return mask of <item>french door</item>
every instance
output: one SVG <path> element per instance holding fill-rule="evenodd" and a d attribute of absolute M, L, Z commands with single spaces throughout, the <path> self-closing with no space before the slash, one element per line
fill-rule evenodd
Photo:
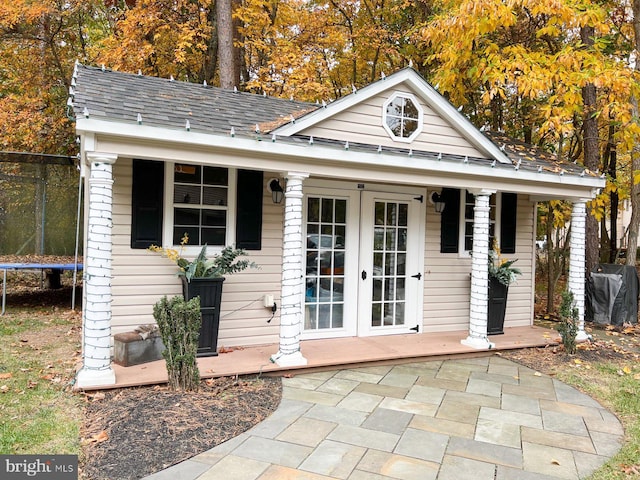
<path fill-rule="evenodd" d="M 424 233 L 420 220 L 425 214 L 419 195 L 411 194 L 317 188 L 308 187 L 305 191 L 305 210 L 306 260 L 303 338 L 325 338 L 343 336 L 363 336 L 410 332 L 421 322 L 423 249 Z"/>

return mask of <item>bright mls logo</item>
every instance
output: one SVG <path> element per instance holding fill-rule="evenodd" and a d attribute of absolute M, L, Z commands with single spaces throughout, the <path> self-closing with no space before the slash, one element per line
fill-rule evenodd
<path fill-rule="evenodd" d="M 77 480 L 78 476 L 78 457 L 74 455 L 0 455 L 0 479 L 7 480 L 37 479 L 48 480 Z"/>

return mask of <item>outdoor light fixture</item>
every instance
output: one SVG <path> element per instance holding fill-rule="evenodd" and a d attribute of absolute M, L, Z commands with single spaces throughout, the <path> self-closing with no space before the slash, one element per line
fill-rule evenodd
<path fill-rule="evenodd" d="M 272 194 L 272 199 L 274 204 L 280 204 L 284 197 L 284 191 L 278 179 L 274 178 L 269 181 L 268 185 L 268 189 Z"/>
<path fill-rule="evenodd" d="M 433 192 L 430 198 L 431 202 L 434 206 L 435 210 L 436 213 L 440 213 L 440 214 L 444 211 L 445 207 L 445 203 L 442 198 L 441 194 L 437 192 Z"/>

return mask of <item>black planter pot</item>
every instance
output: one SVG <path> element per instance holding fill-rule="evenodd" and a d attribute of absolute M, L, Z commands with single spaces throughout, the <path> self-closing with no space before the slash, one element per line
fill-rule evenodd
<path fill-rule="evenodd" d="M 202 320 L 198 345 L 197 357 L 217 356 L 217 344 L 218 338 L 222 289 L 224 278 L 194 278 L 189 282 L 182 276 L 184 298 L 187 300 L 200 296 L 200 308 Z"/>
<path fill-rule="evenodd" d="M 499 282 L 496 278 L 489 277 L 488 311 L 488 317 L 487 334 L 492 335 L 503 334 L 504 322 L 507 301 L 508 287 Z"/>

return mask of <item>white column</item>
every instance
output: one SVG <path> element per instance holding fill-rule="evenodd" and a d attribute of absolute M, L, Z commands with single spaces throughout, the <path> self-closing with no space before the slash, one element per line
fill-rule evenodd
<path fill-rule="evenodd" d="M 90 166 L 88 219 L 86 249 L 84 253 L 84 295 L 82 340 L 83 344 L 83 365 L 77 376 L 77 387 L 84 388 L 116 384 L 115 374 L 111 364 L 111 306 L 112 296 L 111 292 L 112 224 L 112 166 L 118 155 L 108 153 L 88 152 L 86 156 Z"/>
<path fill-rule="evenodd" d="M 573 293 L 574 306 L 578 311 L 578 332 L 576 337 L 576 341 L 581 342 L 588 340 L 589 337 L 584 328 L 586 267 L 585 265 L 586 257 L 586 199 L 582 199 L 573 203 L 571 222 L 570 251 L 568 287 L 569 291 Z"/>
<path fill-rule="evenodd" d="M 271 357 L 271 361 L 281 366 L 292 366 L 307 365 L 307 360 L 303 356 L 300 350 L 300 338 L 303 322 L 303 309 L 302 298 L 304 278 L 303 265 L 303 233 L 302 216 L 303 182 L 309 175 L 305 173 L 291 173 L 287 174 L 287 183 L 285 193 L 285 207 L 282 276 L 282 290 L 280 326 L 279 351 Z"/>
<path fill-rule="evenodd" d="M 469 334 L 467 338 L 461 341 L 462 344 L 478 349 L 492 349 L 495 345 L 489 341 L 487 336 L 488 316 L 488 276 L 489 242 L 490 210 L 490 195 L 496 192 L 484 189 L 477 192 L 472 192 L 475 196 L 472 260 L 470 306 L 470 317 Z"/>

